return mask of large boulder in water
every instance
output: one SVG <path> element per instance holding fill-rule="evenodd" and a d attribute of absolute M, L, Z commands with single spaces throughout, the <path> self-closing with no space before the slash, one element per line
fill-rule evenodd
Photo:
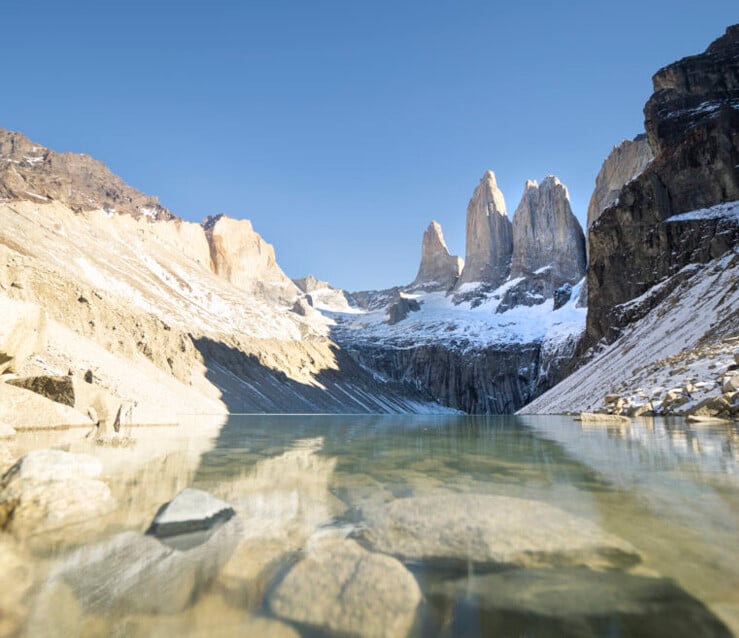
<path fill-rule="evenodd" d="M 594 523 L 542 502 L 511 497 L 476 494 L 445 494 L 397 499 L 389 504 L 364 511 L 367 522 L 365 537 L 377 550 L 411 560 L 434 559 L 525 566 L 578 565 L 613 567 L 635 564 L 641 560 L 638 552 L 627 542 L 604 531 Z"/>
<path fill-rule="evenodd" d="M 369 552 L 352 540 L 323 540 L 315 547 L 311 547 L 304 558 L 288 573 L 269 598 L 270 609 L 279 617 L 340 635 L 355 636 L 405 636 L 415 621 L 416 609 L 421 600 L 421 592 L 413 576 L 400 562 L 391 557 Z"/>

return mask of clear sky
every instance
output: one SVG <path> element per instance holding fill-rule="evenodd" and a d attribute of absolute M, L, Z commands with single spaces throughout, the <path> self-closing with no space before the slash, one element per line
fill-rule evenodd
<path fill-rule="evenodd" d="M 422 232 L 432 218 L 440 221 L 452 252 L 464 255 L 465 205 L 485 169 L 494 169 L 512 216 L 526 181 L 554 174 L 569 187 L 573 209 L 582 222 L 599 166 L 614 144 L 643 130 L 642 108 L 651 91 L 651 76 L 660 66 L 702 50 L 739 18 L 739 3 L 732 1 L 633 0 L 550 2 L 283 0 L 240 1 L 0 0 L 3 57 L 0 78 L 0 127 L 18 131 L 54 150 L 84 152 L 99 158 L 131 185 L 153 195 L 179 216 L 196 221 L 218 212 L 252 220 L 256 230 L 276 247 L 278 261 L 292 278 L 310 273 L 353 291 L 410 282 L 417 272 Z"/>

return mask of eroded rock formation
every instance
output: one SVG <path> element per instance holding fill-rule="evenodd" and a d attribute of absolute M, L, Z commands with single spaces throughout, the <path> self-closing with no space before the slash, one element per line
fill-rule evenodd
<path fill-rule="evenodd" d="M 422 243 L 422 254 L 419 269 L 416 277 L 411 285 L 411 288 L 421 288 L 425 290 L 448 290 L 454 286 L 459 278 L 463 267 L 463 260 L 456 256 L 451 255 L 445 242 L 440 223 L 432 221 L 424 233 Z"/>
<path fill-rule="evenodd" d="M 541 269 L 547 269 L 555 287 L 567 283 L 574 284 L 584 276 L 586 263 L 584 234 L 578 221 L 572 212 L 566 187 L 555 176 L 547 176 L 539 186 L 536 181 L 527 181 L 522 198 L 515 212 L 512 224 L 513 246 L 511 277 L 527 276 Z"/>
<path fill-rule="evenodd" d="M 468 205 L 466 225 L 466 250 L 464 266 L 456 287 L 466 283 L 481 282 L 496 287 L 506 279 L 510 270 L 510 262 L 513 249 L 512 234 L 512 225 L 507 215 L 503 193 L 498 189 L 495 174 L 489 170 L 483 176 Z"/>

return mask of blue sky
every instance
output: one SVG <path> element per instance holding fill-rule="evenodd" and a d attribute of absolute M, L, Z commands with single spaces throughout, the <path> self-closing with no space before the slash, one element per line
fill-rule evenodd
<path fill-rule="evenodd" d="M 0 0 L 4 55 L 0 97 L 0 127 L 20 131 L 46 147 L 92 154 L 132 185 L 158 198 L 179 216 L 196 221 L 218 212 L 252 220 L 256 230 L 275 246 L 279 263 L 292 278 L 310 273 L 351 290 L 383 287 L 412 281 L 418 265 L 422 232 L 432 218 L 440 222 L 452 251 L 463 255 L 466 203 L 485 169 L 494 169 L 512 216 L 526 181 L 555 173 L 569 188 L 574 211 L 582 221 L 599 166 L 614 144 L 643 130 L 642 108 L 651 91 L 651 76 L 660 66 L 700 51 L 739 18 L 736 1 L 486 2 L 220 1 L 72 1 Z"/>

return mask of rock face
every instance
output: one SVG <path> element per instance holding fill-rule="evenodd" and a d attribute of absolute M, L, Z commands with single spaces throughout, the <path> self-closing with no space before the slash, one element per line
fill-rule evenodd
<path fill-rule="evenodd" d="M 0 383 L 0 420 L 10 424 L 18 430 L 35 429 L 52 429 L 93 425 L 91 419 L 86 415 L 66 405 L 53 401 L 30 390 L 13 386 L 7 383 Z"/>
<path fill-rule="evenodd" d="M 38 202 L 58 201 L 68 206 L 76 212 L 94 210 L 128 214 L 136 218 L 143 217 L 151 221 L 174 219 L 174 215 L 158 203 L 157 197 L 150 197 L 127 185 L 101 162 L 83 154 L 55 152 L 34 143 L 20 133 L 0 129 L 0 201 L 26 200 L 30 198 Z"/>
<path fill-rule="evenodd" d="M 413 624 L 417 607 L 421 600 L 421 592 L 411 573 L 397 560 L 391 557 L 369 552 L 352 540 L 324 541 L 320 546 L 309 550 L 308 555 L 293 568 L 270 596 L 269 602 L 271 610 L 278 616 L 340 635 L 368 637 L 384 637 L 405 636 Z"/>
<path fill-rule="evenodd" d="M 623 312 L 621 305 L 642 295 L 653 286 L 690 264 L 708 262 L 735 248 L 739 242 L 739 223 L 726 217 L 695 217 L 668 219 L 676 215 L 739 199 L 739 81 L 739 24 L 731 27 L 702 54 L 685 58 L 658 71 L 653 78 L 654 93 L 645 106 L 645 128 L 655 159 L 637 178 L 623 186 L 616 204 L 605 210 L 590 232 L 588 282 L 589 308 L 583 349 L 602 340 L 613 341 L 628 322 L 637 320 L 653 308 L 642 304 L 639 316 Z"/>
<path fill-rule="evenodd" d="M 45 397 L 51 400 L 71 407 L 75 407 L 75 390 L 72 377 L 68 375 L 60 376 L 42 376 L 28 377 L 8 380 L 9 384 L 28 390 Z"/>
<path fill-rule="evenodd" d="M 250 220 L 236 220 L 223 215 L 219 215 L 205 219 L 203 226 L 210 247 L 212 263 L 215 273 L 237 287 L 252 292 L 263 290 L 265 284 L 282 284 L 293 297 L 297 290 L 294 284 L 284 273 L 277 264 L 273 246 L 269 244 L 257 233 L 253 229 Z"/>
<path fill-rule="evenodd" d="M 462 271 L 464 262 L 461 258 L 451 255 L 445 242 L 440 224 L 433 220 L 424 233 L 422 243 L 422 252 L 421 261 L 417 275 L 410 288 L 420 288 L 430 291 L 434 290 L 447 291 L 455 285 Z"/>
<path fill-rule="evenodd" d="M 587 217 L 587 227 L 590 228 L 604 210 L 615 203 L 622 188 L 629 181 L 641 174 L 654 157 L 648 142 L 646 134 L 639 134 L 632 140 L 625 140 L 613 148 L 605 160 L 596 178 L 595 187 L 589 203 Z"/>
<path fill-rule="evenodd" d="M 43 351 L 46 346 L 47 319 L 43 310 L 37 305 L 0 297 L 0 373 L 17 371 L 33 353 Z"/>
<path fill-rule="evenodd" d="M 640 556 L 630 544 L 606 532 L 590 521 L 567 513 L 542 502 L 509 497 L 477 494 L 442 494 L 400 499 L 365 513 L 368 521 L 365 538 L 380 551 L 413 560 L 426 559 L 447 559 L 529 567 L 579 565 L 598 567 L 622 567 L 640 562 Z"/>
<path fill-rule="evenodd" d="M 493 171 L 487 171 L 483 176 L 468 205 L 466 227 L 466 250 L 464 266 L 456 287 L 466 283 L 481 282 L 496 287 L 506 279 L 510 270 L 510 262 L 513 249 L 512 236 L 512 225 L 507 215 L 504 197 L 497 185 Z"/>
<path fill-rule="evenodd" d="M 566 187 L 554 176 L 547 176 L 539 186 L 535 181 L 527 181 L 521 201 L 514 214 L 512 225 L 513 246 L 511 278 L 529 275 L 546 267 L 554 289 L 565 283 L 574 284 L 584 276 L 586 264 L 585 238 L 581 226 L 572 212 Z"/>

